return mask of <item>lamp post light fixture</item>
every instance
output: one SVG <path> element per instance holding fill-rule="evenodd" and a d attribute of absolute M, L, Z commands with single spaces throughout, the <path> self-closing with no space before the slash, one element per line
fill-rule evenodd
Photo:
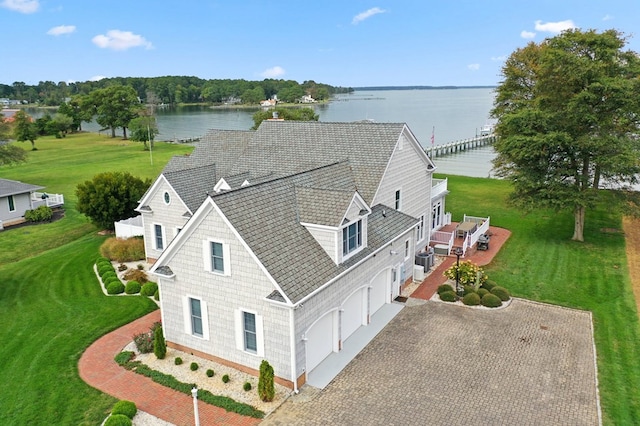
<path fill-rule="evenodd" d="M 460 279 L 459 274 L 460 276 L 459 267 L 459 261 L 460 257 L 463 253 L 463 252 L 462 248 L 458 247 L 456 247 L 455 252 L 456 258 L 457 256 L 456 265 L 456 291 L 458 296 L 461 297 L 463 296 L 463 290 L 461 286 L 460 285 Z"/>
<path fill-rule="evenodd" d="M 199 416 L 198 407 L 198 402 L 197 395 L 198 391 L 197 387 L 193 387 L 191 391 L 193 398 L 194 412 L 195 422 L 195 426 L 200 426 Z"/>

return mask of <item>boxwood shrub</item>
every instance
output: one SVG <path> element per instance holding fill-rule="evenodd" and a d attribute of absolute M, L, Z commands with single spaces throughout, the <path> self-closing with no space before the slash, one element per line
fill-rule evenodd
<path fill-rule="evenodd" d="M 490 294 L 491 293 L 499 297 L 501 301 L 508 301 L 510 298 L 510 294 L 508 290 L 506 288 L 498 286 L 496 286 L 490 290 Z"/>
<path fill-rule="evenodd" d="M 462 300 L 463 304 L 470 306 L 475 306 L 479 305 L 481 300 L 480 296 L 476 293 L 474 292 L 470 292 L 463 296 Z"/>
<path fill-rule="evenodd" d="M 113 408 L 111 413 L 112 415 L 121 414 L 126 416 L 130 419 L 134 419 L 133 418 L 137 412 L 137 408 L 135 402 L 124 400 L 116 402 Z"/>
<path fill-rule="evenodd" d="M 497 285 L 494 280 L 488 280 L 484 282 L 481 287 L 486 289 L 490 291 L 493 288 Z"/>
<path fill-rule="evenodd" d="M 159 301 L 160 299 L 159 290 L 156 290 L 153 296 L 155 301 Z"/>
<path fill-rule="evenodd" d="M 125 287 L 125 293 L 128 294 L 136 294 L 140 293 L 141 287 L 140 283 L 136 281 L 128 281 Z"/>
<path fill-rule="evenodd" d="M 197 363 L 196 362 L 192 362 L 190 365 L 190 369 L 191 371 L 195 371 L 198 370 L 199 367 Z"/>
<path fill-rule="evenodd" d="M 243 386 L 244 391 L 250 391 L 252 388 L 252 386 L 250 382 L 245 382 Z"/>
<path fill-rule="evenodd" d="M 215 374 L 213 369 L 207 369 L 206 372 L 207 377 L 213 377 L 214 375 Z"/>
<path fill-rule="evenodd" d="M 222 380 L 224 383 L 228 383 L 230 380 L 230 378 L 228 374 L 226 374 L 222 376 Z"/>
<path fill-rule="evenodd" d="M 98 272 L 101 277 L 107 273 L 111 272 L 115 273 L 115 271 L 111 265 L 103 265 L 99 267 Z"/>
<path fill-rule="evenodd" d="M 482 306 L 493 308 L 498 307 L 502 305 L 502 302 L 499 297 L 493 294 L 489 293 L 482 297 L 481 302 Z"/>
<path fill-rule="evenodd" d="M 139 293 L 143 296 L 154 296 L 156 292 L 158 289 L 157 283 L 149 281 L 143 285 Z"/>
<path fill-rule="evenodd" d="M 128 417 L 122 414 L 116 414 L 109 417 L 108 417 L 104 424 L 104 426 L 131 426 L 132 424 L 132 420 Z"/>
<path fill-rule="evenodd" d="M 184 362 L 183 361 L 181 357 L 176 357 L 174 360 L 174 364 L 176 365 L 180 365 Z"/>
<path fill-rule="evenodd" d="M 490 293 L 489 292 L 486 288 L 482 288 L 482 287 L 477 290 L 477 293 L 480 297 L 481 298 L 486 294 Z"/>
<path fill-rule="evenodd" d="M 464 285 L 463 288 L 463 295 L 466 295 L 470 293 L 475 293 L 476 291 L 474 286 L 470 285 Z"/>
<path fill-rule="evenodd" d="M 107 282 L 108 281 L 112 278 L 118 279 L 118 278 L 115 272 L 108 271 L 110 272 L 107 272 L 101 277 L 103 282 Z"/>
<path fill-rule="evenodd" d="M 121 282 L 117 281 L 119 282 L 112 282 L 107 285 L 106 290 L 107 288 L 107 293 L 111 295 L 115 294 L 119 294 L 123 293 L 125 289 L 125 285 Z"/>
<path fill-rule="evenodd" d="M 456 294 L 452 291 L 445 291 L 439 294 L 441 300 L 447 302 L 455 302 L 457 298 Z"/>
<path fill-rule="evenodd" d="M 438 287 L 437 292 L 439 295 L 444 292 L 449 291 L 453 292 L 454 290 L 452 286 L 448 284 L 443 284 Z"/>

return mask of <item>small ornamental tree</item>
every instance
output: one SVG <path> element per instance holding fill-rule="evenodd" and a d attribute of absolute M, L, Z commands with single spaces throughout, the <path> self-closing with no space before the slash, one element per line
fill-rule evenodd
<path fill-rule="evenodd" d="M 470 261 L 464 261 L 459 263 L 459 272 L 458 279 L 461 285 L 465 286 L 469 285 L 478 288 L 488 279 L 482 268 Z M 456 280 L 456 272 L 458 268 L 458 264 L 454 264 L 445 271 L 444 274 L 448 279 Z"/>
<path fill-rule="evenodd" d="M 263 360 L 260 366 L 260 370 L 258 386 L 258 392 L 259 396 L 262 401 L 269 402 L 273 400 L 275 396 L 274 375 L 274 371 L 272 366 L 265 360 Z"/>
<path fill-rule="evenodd" d="M 115 226 L 114 222 L 132 217 L 136 215 L 135 209 L 140 199 L 151 184 L 149 179 L 143 180 L 126 172 L 105 172 L 97 175 L 90 181 L 79 184 L 76 189 L 76 195 L 78 199 L 76 206 L 79 212 L 85 214 L 97 225 L 102 228 L 113 230 Z"/>
<path fill-rule="evenodd" d="M 164 359 L 167 351 L 166 342 L 163 336 L 163 331 L 162 327 L 156 327 L 154 334 L 154 353 L 158 359 Z"/>

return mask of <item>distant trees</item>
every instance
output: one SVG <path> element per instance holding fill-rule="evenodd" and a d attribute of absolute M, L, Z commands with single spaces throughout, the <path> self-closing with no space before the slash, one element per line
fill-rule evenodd
<path fill-rule="evenodd" d="M 103 89 L 99 89 L 92 92 L 88 95 L 89 102 L 84 102 L 85 107 L 94 112 L 97 123 L 106 128 L 110 128 L 112 136 L 115 138 L 115 132 L 116 128 L 122 128 L 125 140 L 128 136 L 126 131 L 130 121 L 137 117 L 139 112 L 142 107 L 135 91 L 131 86 L 114 85 Z"/>
<path fill-rule="evenodd" d="M 593 207 L 598 200 L 602 183 L 616 189 L 636 181 L 640 172 L 638 136 L 640 132 L 640 79 L 640 58 L 636 52 L 622 50 L 626 43 L 625 38 L 614 29 L 599 33 L 592 31 L 571 30 L 537 44 L 532 43 L 513 52 L 504 64 L 502 71 L 504 79 L 498 87 L 492 115 L 498 119 L 496 130 L 499 138 L 494 147 L 498 154 L 494 162 L 497 173 L 513 182 L 512 203 L 524 209 L 541 207 L 573 210 L 574 218 L 573 240 L 582 241 L 586 210 Z M 625 205 L 633 204 L 631 197 L 626 197 Z"/>
<path fill-rule="evenodd" d="M 14 118 L 14 127 L 13 134 L 15 139 L 20 142 L 30 141 L 32 146 L 32 150 L 38 150 L 35 146 L 35 141 L 38 136 L 37 132 L 37 128 L 31 117 L 22 109 L 15 113 Z"/>
<path fill-rule="evenodd" d="M 90 218 L 93 223 L 102 228 L 113 230 L 115 226 L 114 222 L 135 216 L 135 209 L 139 200 L 151 184 L 149 179 L 143 180 L 126 172 L 105 172 L 94 176 L 94 178 L 78 185 L 75 192 L 78 200 L 76 204 L 77 210 Z"/>
<path fill-rule="evenodd" d="M 253 116 L 254 125 L 251 129 L 256 130 L 264 120 L 272 118 L 276 111 L 279 119 L 294 121 L 318 121 L 319 117 L 312 108 L 307 107 L 299 108 L 290 108 L 279 107 L 271 109 L 258 111 Z"/>
<path fill-rule="evenodd" d="M 152 148 L 155 137 L 158 133 L 158 128 L 156 119 L 154 115 L 152 115 L 151 111 L 145 109 L 139 112 L 139 116 L 135 118 L 129 123 L 130 133 L 130 138 L 132 141 L 143 142 L 143 146 L 145 150 L 149 149 L 146 142 L 149 142 L 149 146 Z"/>

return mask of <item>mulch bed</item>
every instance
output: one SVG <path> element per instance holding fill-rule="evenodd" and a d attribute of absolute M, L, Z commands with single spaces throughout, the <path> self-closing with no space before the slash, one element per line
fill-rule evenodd
<path fill-rule="evenodd" d="M 27 221 L 19 223 L 12 225 L 5 225 L 4 228 L 5 231 L 31 226 L 38 225 L 42 223 L 51 223 L 61 219 L 65 216 L 65 210 L 62 208 L 53 209 L 53 214 L 52 218 L 48 221 L 44 222 L 27 222 Z"/>

